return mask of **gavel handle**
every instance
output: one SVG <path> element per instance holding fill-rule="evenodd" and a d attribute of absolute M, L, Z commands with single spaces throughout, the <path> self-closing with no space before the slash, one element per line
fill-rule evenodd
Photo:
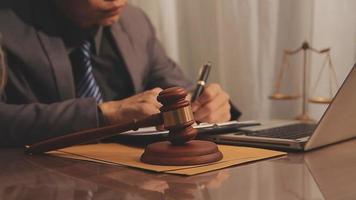
<path fill-rule="evenodd" d="M 134 120 L 124 123 L 103 127 L 94 129 L 90 129 L 77 132 L 57 137 L 48 139 L 31 145 L 27 145 L 25 148 L 25 153 L 30 154 L 37 154 L 46 152 L 67 147 L 94 141 L 105 138 L 122 133 L 126 131 L 133 130 L 137 130 L 138 128 L 159 125 L 163 123 L 162 115 L 159 113 L 150 116 L 141 120 Z"/>

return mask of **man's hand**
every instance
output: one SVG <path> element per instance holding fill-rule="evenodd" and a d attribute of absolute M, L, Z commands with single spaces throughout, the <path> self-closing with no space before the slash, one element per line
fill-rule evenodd
<path fill-rule="evenodd" d="M 222 89 L 219 84 L 212 83 L 206 86 L 202 94 L 198 98 L 195 102 L 192 102 L 192 108 L 194 115 L 196 121 L 212 123 L 223 122 L 229 121 L 231 117 L 230 112 L 229 95 L 224 91 Z"/>
<path fill-rule="evenodd" d="M 112 124 L 120 123 L 120 122 L 136 118 L 137 119 L 143 118 L 160 112 L 159 109 L 162 105 L 156 100 L 158 95 L 162 90 L 161 88 L 155 88 L 144 92 L 130 97 L 119 101 L 115 101 L 105 102 L 99 105 L 100 108 L 104 116 L 107 123 Z"/>

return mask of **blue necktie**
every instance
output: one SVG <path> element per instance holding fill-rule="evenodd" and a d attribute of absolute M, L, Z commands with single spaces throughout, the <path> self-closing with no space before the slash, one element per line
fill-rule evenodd
<path fill-rule="evenodd" d="M 75 50 L 71 56 L 74 67 L 73 71 L 76 71 L 75 75 L 77 76 L 76 79 L 76 87 L 77 97 L 83 97 L 81 98 L 91 97 L 95 98 L 95 99 L 97 103 L 101 103 L 103 100 L 102 94 L 93 74 L 93 67 L 91 57 L 91 44 L 89 41 L 85 41 L 80 45 L 79 49 Z"/>

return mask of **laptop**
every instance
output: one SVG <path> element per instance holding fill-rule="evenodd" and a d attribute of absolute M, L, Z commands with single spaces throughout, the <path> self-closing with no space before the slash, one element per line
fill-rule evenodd
<path fill-rule="evenodd" d="M 260 126 L 256 126 L 243 128 L 236 132 L 226 134 L 214 135 L 208 135 L 206 139 L 212 140 L 218 143 L 258 147 L 282 150 L 308 151 L 317 148 L 356 137 L 356 64 L 355 64 L 348 75 L 329 106 L 318 123 L 314 124 L 306 123 L 302 123 L 298 121 L 283 121 L 279 120 L 269 121 L 262 121 Z"/>

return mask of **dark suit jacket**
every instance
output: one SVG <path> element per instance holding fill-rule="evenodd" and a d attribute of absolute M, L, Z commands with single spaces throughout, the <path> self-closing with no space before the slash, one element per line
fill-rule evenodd
<path fill-rule="evenodd" d="M 8 71 L 8 82 L 0 104 L 0 131 L 1 137 L 0 146 L 17 146 L 38 141 L 42 139 L 80 130 L 97 127 L 99 122 L 97 106 L 93 98 L 75 99 L 75 89 L 70 61 L 63 42 L 52 17 L 47 0 L 2 0 L 0 4 L 0 31 L 3 36 L 3 46 L 7 53 Z M 156 38 L 154 29 L 145 14 L 141 10 L 127 5 L 118 23 L 111 26 L 112 34 L 125 62 L 132 79 L 135 92 L 140 92 L 149 88 L 158 87 L 166 88 L 172 86 L 179 86 L 191 88 L 191 84 L 183 75 L 179 67 L 170 59 L 166 55 L 161 45 Z"/>

